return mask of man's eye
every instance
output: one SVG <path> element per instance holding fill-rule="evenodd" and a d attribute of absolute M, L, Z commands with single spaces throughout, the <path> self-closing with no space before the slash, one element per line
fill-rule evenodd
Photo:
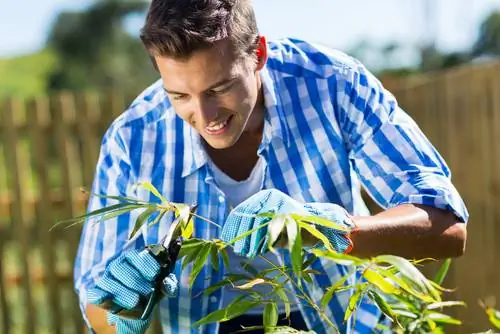
<path fill-rule="evenodd" d="M 175 100 L 182 100 L 186 98 L 188 96 L 184 94 L 176 94 L 172 96 L 172 99 Z"/>
<path fill-rule="evenodd" d="M 233 85 L 229 85 L 221 88 L 212 89 L 210 92 L 210 94 L 214 95 L 226 93 L 226 92 L 230 91 Z"/>

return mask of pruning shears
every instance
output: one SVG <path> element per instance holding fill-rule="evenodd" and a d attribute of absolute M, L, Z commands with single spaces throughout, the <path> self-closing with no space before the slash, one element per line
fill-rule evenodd
<path fill-rule="evenodd" d="M 156 244 L 145 247 L 150 253 L 157 260 L 161 267 L 160 272 L 149 295 L 141 298 L 138 304 L 134 309 L 128 310 L 123 309 L 116 314 L 129 318 L 145 320 L 149 318 L 151 313 L 158 301 L 166 295 L 165 285 L 164 280 L 174 269 L 182 244 L 182 224 L 184 217 L 180 215 L 171 223 L 168 233 Z M 197 209 L 197 204 L 192 204 L 189 208 L 189 214 L 187 219 L 188 221 Z"/>

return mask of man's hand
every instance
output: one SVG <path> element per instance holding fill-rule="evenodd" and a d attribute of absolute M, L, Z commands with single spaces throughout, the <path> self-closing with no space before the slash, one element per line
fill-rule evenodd
<path fill-rule="evenodd" d="M 149 326 L 151 322 L 151 317 L 143 320 L 139 319 L 127 319 L 119 316 L 119 311 L 123 309 L 127 311 L 132 310 L 138 307 L 140 301 L 150 295 L 155 287 L 157 278 L 161 270 L 160 265 L 154 257 L 146 250 L 141 251 L 133 250 L 123 254 L 109 263 L 103 275 L 94 288 L 90 289 L 87 294 L 89 303 L 96 305 L 103 309 L 108 310 L 107 315 L 107 323 L 116 327 L 117 334 L 134 333 L 143 333 Z M 178 282 L 175 275 L 171 274 L 163 281 L 168 298 L 176 295 L 178 290 Z"/>
<path fill-rule="evenodd" d="M 315 203 L 303 204 L 295 200 L 281 191 L 274 189 L 260 191 L 241 203 L 231 211 L 222 229 L 221 238 L 224 242 L 228 242 L 240 235 L 251 230 L 255 229 L 269 221 L 271 217 L 257 217 L 260 213 L 289 214 L 293 213 L 301 215 L 315 215 L 332 221 L 343 226 L 350 227 L 355 227 L 344 209 L 337 205 L 328 203 Z M 234 252 L 239 255 L 251 257 L 264 253 L 268 250 L 267 225 L 255 231 L 249 235 L 237 241 L 234 245 Z M 339 233 L 328 228 L 317 227 L 329 240 L 334 248 L 338 251 L 343 253 L 353 248 L 347 233 Z"/>

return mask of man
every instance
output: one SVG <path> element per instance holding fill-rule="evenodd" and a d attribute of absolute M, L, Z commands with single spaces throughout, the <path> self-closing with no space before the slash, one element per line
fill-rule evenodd
<path fill-rule="evenodd" d="M 152 0 L 141 36 L 143 42 L 161 76 L 160 80 L 144 91 L 110 127 L 103 140 L 92 193 L 150 199 L 148 192 L 133 187 L 137 182 L 150 181 L 170 201 L 198 204 L 197 214 L 217 222 L 221 229 L 197 219 L 194 234 L 197 238 L 229 240 L 264 223 L 265 219 L 251 216 L 271 209 L 278 213 L 296 212 L 316 215 L 342 224 L 350 233 L 337 233 L 327 228 L 321 229 L 338 252 L 362 256 L 391 254 L 413 258 L 440 258 L 460 256 L 464 252 L 468 214 L 463 202 L 450 180 L 450 173 L 442 158 L 412 120 L 397 104 L 396 100 L 362 64 L 341 52 L 296 39 L 269 41 L 259 34 L 250 0 Z M 157 243 L 167 232 L 171 217 L 148 229 L 136 239 L 127 240 L 139 213 L 132 212 L 98 225 L 85 224 L 75 267 L 75 285 L 88 326 L 97 332 L 137 333 L 148 329 L 151 320 L 129 320 L 114 314 L 118 308 L 132 309 L 141 296 L 148 293 L 159 272 L 159 263 L 142 249 L 147 245 Z M 158 303 L 164 333 L 228 333 L 245 325 L 262 323 L 262 309 L 250 311 L 232 322 L 193 327 L 193 323 L 232 301 L 238 293 L 230 289 L 220 290 L 206 299 L 200 292 L 223 278 L 224 272 L 236 270 L 239 260 L 249 258 L 260 271 L 266 266 L 256 256 L 267 252 L 265 233 L 254 233 L 236 244 L 230 259 L 236 266 L 215 270 L 207 263 L 189 292 L 187 284 L 189 269 L 180 273 L 180 263 L 164 282 L 171 293 Z M 381 311 L 364 299 L 354 320 L 342 322 L 351 290 L 333 297 L 325 312 L 342 333 L 369 333 L 382 321 Z M 333 330 L 310 308 L 303 305 L 290 293 L 292 303 L 292 326 L 299 329 L 312 329 L 319 333 L 329 333 Z M 315 275 L 313 284 L 306 283 L 305 288 L 315 302 L 319 303 L 318 287 L 323 291 L 348 272 L 349 268 L 316 261 L 312 266 L 327 275 Z M 376 215 L 368 215 L 364 209 L 357 182 L 386 210 Z M 93 211 L 115 202 L 92 196 L 88 208 Z"/>

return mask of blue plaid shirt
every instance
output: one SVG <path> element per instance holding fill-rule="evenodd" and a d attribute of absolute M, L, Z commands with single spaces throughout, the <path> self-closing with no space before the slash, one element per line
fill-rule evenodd
<path fill-rule="evenodd" d="M 359 189 L 361 183 L 377 203 L 386 209 L 405 203 L 425 204 L 452 211 L 465 223 L 469 218 L 463 202 L 450 180 L 450 171 L 442 158 L 411 118 L 399 107 L 395 99 L 362 64 L 341 52 L 295 39 L 269 41 L 269 59 L 261 74 L 265 98 L 266 111 L 263 140 L 257 152 L 265 161 L 265 188 L 276 188 L 301 201 L 333 202 L 343 206 L 353 215 L 367 214 Z M 198 213 L 222 225 L 230 209 L 224 194 L 215 183 L 197 132 L 176 115 L 159 80 L 143 92 L 120 117 L 115 120 L 104 136 L 91 192 L 107 195 L 124 195 L 156 201 L 148 191 L 132 187 L 138 182 L 149 181 L 168 199 L 175 202 L 198 203 Z M 123 251 L 153 243 L 166 234 L 172 216 L 165 216 L 161 223 L 146 230 L 135 240 L 126 241 L 139 212 L 132 212 L 101 224 L 86 224 L 83 229 L 74 271 L 75 287 L 84 310 L 86 289 L 98 280 L 109 261 Z M 159 306 L 164 333 L 217 333 L 217 323 L 194 328 L 190 325 L 220 307 L 221 289 L 208 298 L 199 292 L 222 279 L 225 270 L 215 271 L 208 262 L 198 277 L 190 294 L 187 285 L 190 266 L 181 275 L 179 262 L 176 269 L 181 285 L 178 298 L 164 299 Z M 352 290 L 335 295 L 326 309 L 326 313 L 342 332 L 370 333 L 382 317 L 380 310 L 366 299 L 362 301 L 354 321 L 342 322 Z M 306 283 L 305 290 L 318 305 L 324 291 L 348 272 L 349 268 L 320 260 L 311 267 L 328 274 L 314 276 L 314 284 Z M 307 324 L 319 333 L 333 332 L 311 308 L 299 306 Z M 195 237 L 207 239 L 219 238 L 220 229 L 196 219 Z M 88 210 L 95 210 L 115 202 L 91 196 Z M 287 253 L 282 252 L 285 262 L 289 260 Z M 354 283 L 357 277 L 351 276 L 349 283 Z"/>

